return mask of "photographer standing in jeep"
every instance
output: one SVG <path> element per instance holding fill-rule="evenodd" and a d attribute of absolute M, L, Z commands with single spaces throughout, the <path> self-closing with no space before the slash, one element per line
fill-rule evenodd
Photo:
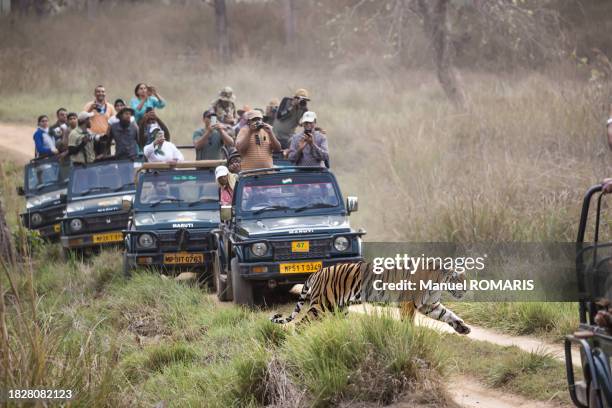
<path fill-rule="evenodd" d="M 283 98 L 278 108 L 273 124 L 273 128 L 281 144 L 285 156 L 287 157 L 291 139 L 296 129 L 303 114 L 308 111 L 308 107 L 309 95 L 307 89 L 299 88 L 295 93 L 293 98 L 287 97 Z"/>
<path fill-rule="evenodd" d="M 203 122 L 204 126 L 194 131 L 192 138 L 196 153 L 196 160 L 218 160 L 223 158 L 222 146 L 230 147 L 234 147 L 234 142 L 227 130 L 225 125 L 219 121 L 215 111 L 208 110 L 203 113 Z"/>
<path fill-rule="evenodd" d="M 294 135 L 291 140 L 289 151 L 289 158 L 296 166 L 315 166 L 324 167 L 329 158 L 327 141 L 326 136 L 315 128 L 316 124 L 316 113 L 312 111 L 306 111 L 300 120 L 303 131 Z"/>
<path fill-rule="evenodd" d="M 94 93 L 95 99 L 85 105 L 83 111 L 87 112 L 92 114 L 90 121 L 91 126 L 89 131 L 98 137 L 106 135 L 109 126 L 108 122 L 111 117 L 116 115 L 116 112 L 112 104 L 106 101 L 106 92 L 104 86 L 99 85 L 95 88 Z"/>
<path fill-rule="evenodd" d="M 247 125 L 240 130 L 236 140 L 236 148 L 241 156 L 241 170 L 247 170 L 265 168 L 273 167 L 272 152 L 281 151 L 281 144 L 275 135 L 272 126 L 263 122 L 263 116 L 261 112 L 257 110 L 252 110 L 245 113 L 247 121 Z"/>

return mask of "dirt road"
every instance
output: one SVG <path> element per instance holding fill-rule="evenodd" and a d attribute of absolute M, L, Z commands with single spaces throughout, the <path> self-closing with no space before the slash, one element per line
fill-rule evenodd
<path fill-rule="evenodd" d="M 0 158 L 5 159 L 9 159 L 19 164 L 24 164 L 34 157 L 35 147 L 34 149 L 33 134 L 36 128 L 32 126 L 17 125 L 15 124 L 0 123 Z M 195 151 L 191 149 L 189 150 L 182 150 L 186 160 L 195 160 Z"/>
<path fill-rule="evenodd" d="M 0 158 L 5 159 L 9 159 L 20 164 L 26 164 L 34 155 L 35 148 L 34 150 L 33 134 L 36 129 L 32 126 L 14 125 L 12 124 L 0 123 Z"/>

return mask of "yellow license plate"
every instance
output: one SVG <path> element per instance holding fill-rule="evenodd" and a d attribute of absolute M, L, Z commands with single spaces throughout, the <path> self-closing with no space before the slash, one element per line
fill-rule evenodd
<path fill-rule="evenodd" d="M 170 253 L 164 254 L 164 264 L 199 264 L 204 262 L 204 254 L 200 253 L 188 253 Z"/>
<path fill-rule="evenodd" d="M 309 252 L 309 241 L 293 241 L 291 244 L 291 248 L 292 252 Z"/>
<path fill-rule="evenodd" d="M 61 230 L 61 224 L 58 223 L 53 226 L 53 230 L 55 233 L 59 233 Z"/>
<path fill-rule="evenodd" d="M 98 244 L 99 243 L 108 243 L 119 242 L 123 241 L 123 234 L 120 232 L 113 232 L 109 233 L 99 234 L 94 234 L 92 239 L 94 243 Z"/>
<path fill-rule="evenodd" d="M 322 266 L 322 261 L 314 262 L 290 263 L 280 263 L 279 268 L 281 274 L 306 273 L 312 273 L 318 271 Z"/>

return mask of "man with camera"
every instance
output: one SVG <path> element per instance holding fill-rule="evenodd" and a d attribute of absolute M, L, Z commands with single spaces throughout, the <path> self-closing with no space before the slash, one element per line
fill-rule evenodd
<path fill-rule="evenodd" d="M 312 111 L 306 111 L 300 120 L 300 124 L 303 126 L 303 131 L 294 135 L 291 140 L 288 157 L 296 166 L 315 166 L 324 167 L 326 163 L 329 159 L 326 135 L 315 129 L 316 123 L 316 113 Z"/>
<path fill-rule="evenodd" d="M 137 156 L 138 127 L 133 121 L 134 110 L 124 106 L 117 115 L 118 121 L 110 126 L 108 142 L 110 151 L 110 144 L 113 140 L 115 143 L 115 157 L 118 159 L 129 159 L 134 160 Z"/>
<path fill-rule="evenodd" d="M 288 154 L 291 139 L 299 123 L 299 120 L 308 109 L 309 94 L 306 89 L 301 88 L 296 91 L 293 98 L 287 97 L 283 98 L 277 110 L 273 125 L 274 130 L 280 142 L 285 154 Z"/>
<path fill-rule="evenodd" d="M 154 140 L 149 144 L 144 147 L 144 154 L 148 162 L 158 162 L 175 163 L 184 161 L 184 156 L 173 143 L 166 140 L 164 132 L 160 127 L 153 130 L 153 136 Z"/>
<path fill-rule="evenodd" d="M 227 129 L 225 124 L 220 122 L 215 112 L 211 110 L 208 110 L 203 113 L 203 119 L 204 127 L 198 129 L 194 131 L 192 139 L 196 152 L 196 160 L 218 160 L 224 158 L 222 148 L 223 146 L 230 147 L 234 146 L 234 142 Z"/>
<path fill-rule="evenodd" d="M 90 112 L 84 111 L 78 114 L 78 126 L 70 132 L 68 139 L 68 151 L 72 163 L 85 164 L 94 162 L 96 157 L 94 148 L 95 136 L 90 132 L 91 118 L 95 115 Z"/>
<path fill-rule="evenodd" d="M 106 95 L 104 86 L 98 85 L 94 91 L 95 99 L 84 106 L 84 111 L 93 114 L 90 121 L 91 125 L 90 131 L 95 135 L 106 135 L 109 126 L 108 122 L 110 118 L 116 114 L 113 105 L 106 101 Z"/>
<path fill-rule="evenodd" d="M 263 116 L 261 112 L 257 110 L 246 111 L 247 125 L 240 130 L 236 140 L 236 147 L 241 156 L 241 167 L 243 171 L 253 169 L 268 168 L 273 166 L 272 153 L 281 150 L 281 145 L 274 133 L 271 126 L 263 122 Z"/>
<path fill-rule="evenodd" d="M 222 122 L 234 125 L 237 119 L 235 101 L 235 96 L 231 87 L 227 86 L 220 90 L 218 97 L 213 103 L 211 108 L 213 112 L 217 115 L 218 119 Z"/>

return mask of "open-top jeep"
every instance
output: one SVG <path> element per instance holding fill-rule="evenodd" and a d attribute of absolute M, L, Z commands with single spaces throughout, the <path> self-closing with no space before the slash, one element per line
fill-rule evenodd
<path fill-rule="evenodd" d="M 153 266 L 166 270 L 179 270 L 187 268 L 204 272 L 200 277 L 212 276 L 212 269 L 218 265 L 215 236 L 210 231 L 218 229 L 220 221 L 219 210 L 219 189 L 215 181 L 214 168 L 226 162 L 217 160 L 206 160 L 195 162 L 186 162 L 173 164 L 161 163 L 145 163 L 137 175 L 137 188 L 128 228 L 125 232 L 124 274 L 129 276 L 132 269 L 137 266 Z"/>
<path fill-rule="evenodd" d="M 94 249 L 106 245 L 121 245 L 123 241 L 123 231 L 127 226 L 129 214 L 129 206 L 125 204 L 132 200 L 135 192 L 134 181 L 135 171 L 141 166 L 141 162 L 123 161 L 108 161 L 96 162 L 86 165 L 75 165 L 72 169 L 69 182 L 67 198 L 66 214 L 62 222 L 62 233 L 61 240 L 64 251 Z"/>
<path fill-rule="evenodd" d="M 24 168 L 24 186 L 18 188 L 18 193 L 26 197 L 26 211 L 20 215 L 22 223 L 28 229 L 38 230 L 41 237 L 53 240 L 59 238 L 61 226 L 60 222 L 64 214 L 66 206 L 66 190 L 70 169 L 70 160 L 60 160 L 55 157 L 31 160 Z"/>
<path fill-rule="evenodd" d="M 357 197 L 348 197 L 345 203 L 334 175 L 325 168 L 311 167 L 279 167 L 242 172 L 236 185 L 231 207 L 222 206 L 221 211 L 222 222 L 219 242 L 221 267 L 215 277 L 218 296 L 221 300 L 232 300 L 239 304 L 254 305 L 258 288 L 282 286 L 286 288 L 305 281 L 309 275 L 323 267 L 342 262 L 362 261 L 361 236 L 365 234 L 364 230 L 355 231 L 350 227 L 348 215 L 357 209 Z"/>

